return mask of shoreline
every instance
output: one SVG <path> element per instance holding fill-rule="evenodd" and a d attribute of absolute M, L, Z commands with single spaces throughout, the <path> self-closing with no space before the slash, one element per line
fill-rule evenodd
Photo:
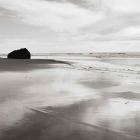
<path fill-rule="evenodd" d="M 80 57 L 80 56 L 84 57 L 88 57 L 103 58 L 116 58 L 120 57 L 125 58 L 131 57 L 132 58 L 140 58 L 140 52 L 96 52 L 92 53 L 90 52 L 88 53 L 32 53 L 31 56 L 33 58 L 37 58 L 35 57 L 40 58 L 38 57 L 42 58 L 44 57 L 59 56 L 57 57 L 61 56 L 64 57 L 62 56 L 67 56 L 72 57 L 70 56 L 76 57 Z M 0 53 L 0 57 L 3 58 L 7 58 L 7 54 L 3 54 L 5 53 L 1 54 Z"/>
<path fill-rule="evenodd" d="M 140 61 L 123 59 L 121 62 L 120 59 L 114 61 L 110 59 L 104 61 L 102 59 L 86 61 L 84 56 L 82 59 L 73 61 L 69 58 L 67 62 L 66 59 L 61 59 L 57 61 L 57 58 L 53 59 L 33 59 L 27 60 L 19 59 L 0 59 L 0 85 L 0 140 L 7 140 L 50 140 L 93 140 L 94 137 L 97 140 L 105 140 L 103 139 L 112 140 L 136 140 L 140 138 L 139 131 L 140 133 L 140 112 L 139 114 L 140 106 L 140 78 L 139 69 Z"/>

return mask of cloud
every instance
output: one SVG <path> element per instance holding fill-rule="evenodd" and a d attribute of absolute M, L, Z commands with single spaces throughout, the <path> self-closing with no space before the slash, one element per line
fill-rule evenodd
<path fill-rule="evenodd" d="M 109 41 L 113 42 L 112 46 L 116 47 L 118 45 L 117 41 L 132 41 L 136 49 L 137 45 L 139 45 L 138 41 L 140 37 L 139 24 L 140 26 L 140 7 L 139 9 L 140 1 L 138 0 L 0 0 L 0 11 L 6 11 L 2 19 L 2 14 L 0 14 L 1 20 L 8 18 L 13 20 L 7 20 L 1 24 L 0 22 L 0 29 L 5 29 L 6 35 L 1 34 L 1 36 L 7 36 L 7 39 L 9 39 L 9 31 L 13 32 L 13 25 L 15 31 L 18 35 L 14 34 L 14 37 L 20 40 L 23 35 L 25 40 L 28 37 L 32 39 L 32 41 L 36 40 L 41 44 L 37 43 L 38 46 L 46 47 L 49 43 L 48 49 L 52 51 L 52 49 L 57 50 L 61 48 L 56 46 L 65 46 L 66 50 L 75 49 L 73 48 L 84 50 L 88 49 L 87 47 L 88 43 L 92 46 L 89 50 L 99 42 L 103 42 L 104 46 L 109 44 L 103 41 Z M 118 43 L 121 47 L 127 45 L 122 43 Z M 6 22 L 9 22 L 8 26 L 10 30 L 6 30 L 7 26 Z M 103 50 L 103 45 L 99 45 L 100 49 Z M 22 41 L 17 44 L 24 44 Z M 84 49 L 79 47 L 83 46 L 86 48 Z M 83 45 L 82 46 L 83 41 L 86 45 Z M 17 32 L 16 30 L 21 30 Z M 49 48 L 50 46 L 53 48 Z"/>
<path fill-rule="evenodd" d="M 4 8 L 15 11 L 20 19 L 26 23 L 29 24 L 37 26 L 45 26 L 57 31 L 67 31 L 76 30 L 82 27 L 87 26 L 94 22 L 98 21 L 104 15 L 101 13 L 94 13 L 90 11 L 83 8 L 77 6 L 71 3 L 64 2 L 66 3 L 51 2 L 40 0 L 1 0 L 0 3 Z M 94 15 L 94 19 L 93 17 Z"/>
<path fill-rule="evenodd" d="M 128 13 L 128 12 L 135 13 L 140 12 L 140 7 L 139 9 L 140 1 L 138 0 L 109 0 L 105 1 L 107 0 L 102 0 L 102 2 L 103 6 L 112 10 L 113 11 L 119 12 L 123 12 Z"/>
<path fill-rule="evenodd" d="M 49 28 L 58 32 L 67 32 L 76 31 L 84 28 L 86 32 L 87 31 L 97 33 L 106 34 L 119 31 L 123 28 L 125 28 L 129 26 L 134 26 L 140 24 L 140 13 L 139 4 L 140 4 L 139 0 L 84 0 L 32 0 L 0 0 L 0 5 L 5 8 L 16 12 L 17 18 L 27 24 Z"/>

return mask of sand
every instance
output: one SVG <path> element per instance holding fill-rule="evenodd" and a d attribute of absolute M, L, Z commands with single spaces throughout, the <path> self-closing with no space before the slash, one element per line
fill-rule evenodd
<path fill-rule="evenodd" d="M 73 57 L 65 59 L 62 57 L 56 58 L 51 56 L 51 59 L 16 60 L 4 59 L 0 59 L 0 135 L 0 140 L 139 140 L 140 138 L 140 75 L 139 77 L 140 69 L 140 62 L 138 58 L 117 58 L 113 59 L 105 58 L 89 58 L 82 56 L 77 59 Z"/>

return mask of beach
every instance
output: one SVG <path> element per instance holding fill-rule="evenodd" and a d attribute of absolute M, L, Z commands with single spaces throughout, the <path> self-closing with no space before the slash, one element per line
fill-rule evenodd
<path fill-rule="evenodd" d="M 18 60 L 2 58 L 0 60 L 0 140 L 140 140 L 140 64 L 140 58 L 118 56 L 114 58 L 110 57 L 100 57 L 84 56 L 80 53 L 78 57 L 71 54 L 71 56 L 50 56 L 43 59 L 36 58 L 29 60 Z"/>

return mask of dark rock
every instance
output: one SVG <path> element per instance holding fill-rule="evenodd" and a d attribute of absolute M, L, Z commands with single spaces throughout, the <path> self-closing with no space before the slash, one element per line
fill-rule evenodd
<path fill-rule="evenodd" d="M 31 54 L 30 53 L 26 48 L 21 48 L 23 49 L 15 50 L 13 51 L 8 54 L 7 58 L 12 59 L 30 59 L 31 58 Z"/>

